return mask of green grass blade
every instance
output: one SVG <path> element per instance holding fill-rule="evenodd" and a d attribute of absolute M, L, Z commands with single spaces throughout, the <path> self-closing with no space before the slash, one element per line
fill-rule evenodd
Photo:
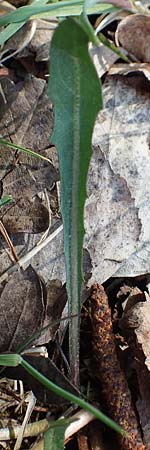
<path fill-rule="evenodd" d="M 7 204 L 12 200 L 12 196 L 10 195 L 6 195 L 8 196 L 4 196 L 4 197 L 0 199 L 0 207 Z"/>
<path fill-rule="evenodd" d="M 31 18 L 42 17 L 45 13 L 52 17 L 53 16 L 62 17 L 60 16 L 76 15 L 80 15 L 83 9 L 83 0 L 73 0 L 71 1 L 63 1 L 50 4 L 46 5 L 38 5 L 38 3 L 34 5 L 23 6 L 12 12 L 6 15 L 0 17 L 0 26 L 3 26 L 16 22 L 16 23 L 25 21 L 25 22 Z M 112 12 L 118 9 L 112 6 L 102 3 L 103 4 L 98 4 L 90 6 L 87 10 L 87 14 L 102 13 L 107 13 Z"/>
<path fill-rule="evenodd" d="M 67 400 L 90 412 L 91 413 L 98 419 L 111 428 L 115 431 L 122 434 L 122 435 L 127 436 L 127 433 L 118 425 L 111 419 L 104 414 L 92 405 L 88 403 L 84 400 L 82 398 L 78 397 L 71 393 L 58 386 L 52 382 L 43 375 L 37 371 L 34 367 L 30 365 L 27 361 L 20 357 L 20 363 L 22 367 L 36 379 L 48 389 L 50 390 L 57 395 L 62 397 Z"/>
<path fill-rule="evenodd" d="M 51 140 L 56 146 L 59 154 L 61 189 L 61 206 L 64 228 L 64 240 L 66 264 L 68 301 L 69 305 L 69 316 L 78 315 L 70 320 L 70 362 L 72 374 L 72 380 L 77 383 L 77 372 L 79 353 L 79 326 L 80 304 L 80 294 L 82 278 L 81 270 L 82 250 L 84 230 L 83 223 L 83 213 L 86 196 L 86 181 L 88 168 L 91 155 L 91 142 L 94 123 L 98 112 L 102 105 L 101 86 L 94 66 L 88 52 L 88 37 L 83 29 L 75 19 L 66 19 L 57 28 L 53 36 L 51 44 L 49 94 L 54 106 L 55 120 L 53 137 L 52 135 Z"/>
<path fill-rule="evenodd" d="M 20 363 L 21 365 L 21 359 L 22 359 L 20 355 L 18 354 L 13 354 L 9 353 L 11 354 L 1 354 L 0 357 L 0 366 L 11 367 L 17 367 Z"/>
<path fill-rule="evenodd" d="M 119 58 L 123 59 L 125 62 L 129 63 L 129 60 L 127 56 L 125 55 L 112 43 L 101 33 L 98 33 L 98 37 L 100 41 L 101 42 L 107 47 L 113 51 L 113 52 L 117 54 Z"/>
<path fill-rule="evenodd" d="M 14 144 L 5 140 L 4 140 L 0 138 L 0 145 L 7 146 L 5 147 L 10 147 L 12 149 L 16 151 L 16 150 L 21 151 L 25 153 L 30 155 L 31 156 L 44 160 L 50 163 L 51 162 L 50 159 L 49 159 L 38 153 L 31 150 L 32 149 L 25 148 L 16 144 Z"/>
<path fill-rule="evenodd" d="M 15 23 L 10 23 L 5 29 L 0 32 L 0 45 L 2 45 L 12 36 L 25 24 L 25 21 L 21 21 L 23 22 Z"/>
<path fill-rule="evenodd" d="M 20 365 L 30 374 L 36 379 L 43 385 L 57 395 L 60 396 L 69 401 L 90 412 L 98 419 L 117 432 L 121 434 L 125 436 L 128 434 L 124 430 L 111 419 L 104 414 L 96 408 L 91 405 L 81 398 L 76 396 L 69 392 L 52 382 L 39 372 L 31 365 L 18 354 L 9 354 L 5 353 L 0 355 L 0 365 L 7 367 L 16 367 Z M 52 426 L 60 425 L 56 423 Z"/>
<path fill-rule="evenodd" d="M 53 429 L 51 426 L 44 434 L 44 450 L 64 450 L 64 437 L 65 431 L 68 425 L 68 420 L 62 419 L 62 420 L 55 421 Z"/>
<path fill-rule="evenodd" d="M 21 21 L 23 22 L 14 23 L 10 23 L 5 29 L 0 32 L 0 45 L 2 45 L 11 37 L 24 25 L 26 21 Z M 33 0 L 35 1 L 31 4 L 33 5 L 38 4 L 40 2 L 41 4 L 41 0 Z M 49 1 L 47 0 L 42 0 L 42 3 L 43 5 L 47 3 Z"/>

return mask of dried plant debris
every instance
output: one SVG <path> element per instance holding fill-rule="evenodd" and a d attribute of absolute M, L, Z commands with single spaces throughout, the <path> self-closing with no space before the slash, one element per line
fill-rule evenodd
<path fill-rule="evenodd" d="M 128 437 L 119 437 L 122 450 L 146 450 L 142 440 L 137 420 L 132 403 L 128 386 L 123 372 L 120 367 L 117 357 L 113 331 L 112 329 L 111 312 L 108 303 L 108 299 L 103 287 L 99 285 L 95 284 L 93 288 L 93 293 L 91 298 L 92 314 L 93 336 L 93 347 L 95 356 L 97 360 L 97 375 L 101 382 L 103 395 L 108 408 L 108 412 L 114 420 L 128 432 Z"/>
<path fill-rule="evenodd" d="M 6 228 L 8 232 L 13 234 L 21 232 L 39 233 L 43 232 L 47 230 L 49 225 L 49 214 L 48 210 L 42 203 L 38 196 L 30 199 L 27 197 L 18 200 L 15 205 L 7 208 L 7 211 L 2 218 L 3 223 Z"/>
<path fill-rule="evenodd" d="M 131 306 L 131 307 L 124 311 L 122 318 L 120 321 L 120 327 L 124 336 L 126 337 L 131 353 L 134 366 L 137 376 L 139 393 L 136 405 L 139 416 L 141 427 L 142 429 L 144 442 L 146 446 L 146 449 L 150 450 L 150 372 L 150 338 L 150 300 L 148 294 L 146 294 L 146 301 L 142 301 Z"/>
<path fill-rule="evenodd" d="M 135 62 L 137 63 L 123 64 L 122 63 L 118 64 L 112 65 L 109 70 L 109 75 L 117 75 L 115 74 L 127 75 L 132 73 L 139 72 L 143 73 L 146 78 L 150 81 L 150 63 L 143 63 Z"/>
<path fill-rule="evenodd" d="M 0 60 L 1 64 L 13 57 L 17 55 L 21 50 L 29 44 L 35 32 L 36 28 L 36 22 L 35 20 L 31 20 L 27 22 L 26 22 L 17 33 L 9 39 L 7 41 L 3 46 L 3 47 L 0 53 Z"/>
<path fill-rule="evenodd" d="M 51 324 L 44 334 L 45 335 L 41 334 L 41 336 L 36 340 L 36 344 L 39 345 L 48 342 L 53 339 L 54 339 L 56 333 L 59 327 L 59 321 L 61 317 L 66 304 L 67 298 L 66 290 L 65 286 L 62 286 L 61 282 L 58 280 L 50 280 L 46 285 L 46 299 L 45 314 L 43 323 L 43 327 L 47 327 L 49 323 L 50 324 Z M 62 329 L 64 328 L 65 322 L 65 321 L 61 323 Z"/>
<path fill-rule="evenodd" d="M 85 207 L 85 228 L 86 232 L 84 244 L 89 252 L 93 269 L 89 285 L 96 281 L 102 283 L 111 276 L 136 276 L 150 271 L 150 230 L 149 226 L 150 218 L 149 198 L 150 194 L 149 172 L 150 164 L 149 139 L 150 95 L 149 83 L 144 77 L 139 75 L 129 78 L 118 76 L 107 78 L 103 86 L 104 108 L 98 116 L 93 135 L 93 145 L 94 149 L 89 171 L 89 176 L 87 186 L 88 196 Z"/>
<path fill-rule="evenodd" d="M 35 33 L 30 42 L 28 46 L 27 46 L 18 54 L 18 58 L 26 58 L 30 57 L 35 58 L 35 62 L 48 61 L 49 59 L 49 52 L 51 39 L 53 34 L 54 28 L 57 24 L 57 19 L 52 18 L 52 22 L 50 22 L 50 17 L 48 22 L 40 19 L 36 19 L 36 29 Z"/>
<path fill-rule="evenodd" d="M 128 293 L 130 295 L 127 295 L 126 299 L 123 301 L 122 306 L 124 314 L 126 314 L 127 311 L 136 304 L 143 301 L 144 303 L 145 299 L 145 294 L 137 287 L 130 287 L 125 285 L 121 287 L 117 295 L 117 299 L 122 299 L 120 298 Z"/>
<path fill-rule="evenodd" d="M 118 57 L 119 56 L 110 49 L 103 44 L 101 42 L 100 45 L 98 47 L 90 46 L 90 54 L 92 58 L 94 64 L 96 68 L 99 78 L 101 78 L 105 73 L 109 71 L 111 66 L 117 61 Z"/>
<path fill-rule="evenodd" d="M 37 235 L 47 231 L 50 225 L 51 205 L 51 199 L 56 199 L 56 193 L 55 184 L 59 178 L 58 163 L 54 151 L 52 147 L 52 159 L 51 153 L 49 137 L 51 133 L 53 124 L 53 116 L 52 109 L 46 91 L 46 85 L 45 81 L 29 76 L 23 81 L 15 83 L 10 79 L 3 78 L 2 83 L 3 91 L 5 99 L 2 100 L 0 133 L 3 138 L 13 143 L 21 145 L 37 152 L 50 159 L 49 162 L 33 157 L 22 152 L 16 151 L 1 145 L 0 156 L 1 195 L 11 195 L 13 200 L 7 205 L 1 207 L 0 214 L 0 218 L 8 231 L 15 247 L 16 252 L 19 257 L 26 253 L 37 244 L 41 237 Z M 47 258 L 46 263 L 52 259 L 51 264 L 53 276 L 47 267 L 44 273 L 44 279 L 46 271 L 46 283 L 49 278 L 60 278 L 54 270 L 54 261 L 57 253 L 51 253 L 51 244 L 45 256 Z M 0 271 L 2 273 L 9 268 L 12 263 L 6 252 L 1 249 L 6 244 L 1 240 Z M 56 213 L 56 208 L 53 208 L 52 218 L 52 226 L 54 225 Z M 37 258 L 37 266 L 41 265 L 42 271 L 44 266 L 42 259 Z M 65 270 L 63 261 L 63 277 L 62 281 L 65 282 Z M 58 245 L 57 254 L 59 249 L 63 254 L 63 239 L 61 249 Z M 35 233 L 35 238 L 30 234 Z M 56 169 L 54 165 L 56 160 Z M 47 254 L 51 254 L 51 258 Z"/>
<path fill-rule="evenodd" d="M 20 269 L 11 275 L 2 292 L 0 298 L 0 326 L 1 330 L 0 343 L 0 351 L 4 352 L 9 350 L 16 351 L 18 346 L 19 346 L 36 331 L 42 326 L 45 308 L 43 297 L 43 288 L 39 278 L 31 266 L 30 266 L 24 271 Z"/>
<path fill-rule="evenodd" d="M 68 403 L 68 401 L 61 397 L 60 397 L 48 389 L 44 387 L 41 383 L 24 370 L 20 365 L 16 368 L 7 368 L 5 371 L 6 376 L 10 378 L 21 380 L 27 383 L 29 389 L 31 389 L 39 401 L 55 406 L 60 405 L 64 405 Z M 24 354 L 24 359 L 52 382 L 61 387 L 78 396 L 80 395 L 79 391 L 73 386 L 67 377 L 63 375 L 63 374 L 56 366 L 51 359 L 46 356 L 42 356 L 37 354 L 27 355 Z"/>
<path fill-rule="evenodd" d="M 135 15 L 130 15 L 123 19 L 119 24 L 117 28 L 116 35 L 117 40 L 122 46 L 124 48 L 139 61 L 144 62 L 150 62 L 150 16 L 146 15 L 134 14 Z"/>
<path fill-rule="evenodd" d="M 49 137 L 52 131 L 53 123 L 53 115 L 52 110 L 47 93 L 46 83 L 44 80 L 28 75 L 25 80 L 14 84 L 11 79 L 6 78 L 1 81 L 3 92 L 6 99 L 2 101 L 1 114 L 1 122 L 0 131 L 1 137 L 19 145 L 29 148 L 42 154 L 45 156 L 45 149 L 49 147 Z M 25 154 L 19 152 L 19 160 L 20 164 L 28 164 L 30 168 L 36 168 L 41 167 L 41 160 L 36 160 Z M 1 170 L 6 171 L 0 173 L 1 177 L 7 174 L 7 165 L 1 163 Z M 10 157 L 13 151 L 9 150 Z M 6 149 L 2 147 L 4 153 Z"/>
<path fill-rule="evenodd" d="M 49 137 L 52 130 L 52 125 L 53 121 L 52 114 L 52 110 L 46 92 L 46 85 L 45 81 L 37 79 L 33 77 L 29 77 L 23 82 L 15 84 L 10 79 L 4 79 L 2 83 L 6 102 L 2 104 L 1 115 L 1 119 L 0 134 L 4 139 L 27 148 L 29 148 L 46 157 L 50 146 Z M 54 167 L 52 163 L 34 157 L 22 152 L 16 152 L 1 145 L 0 162 L 0 177 L 3 181 L 3 195 L 11 194 L 14 200 L 20 200 L 21 196 L 32 197 L 46 188 L 49 192 L 55 182 L 59 179 L 58 170 Z"/>
<path fill-rule="evenodd" d="M 66 303 L 66 290 L 57 279 L 48 283 L 46 287 L 30 264 L 26 270 L 20 269 L 14 271 L 9 277 L 4 287 L 1 284 L 0 307 L 0 325 L 2 332 L 0 338 L 0 351 L 16 351 L 19 346 L 25 343 L 27 339 L 34 335 L 38 330 L 39 336 L 34 337 L 32 344 L 41 345 L 50 342 L 54 337 L 59 327 L 59 321 Z M 46 330 L 42 332 L 42 328 L 46 328 Z"/>

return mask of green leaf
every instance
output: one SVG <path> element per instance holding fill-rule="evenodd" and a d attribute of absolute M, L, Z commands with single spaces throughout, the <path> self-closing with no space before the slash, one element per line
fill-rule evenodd
<path fill-rule="evenodd" d="M 0 45 L 2 45 L 11 37 L 25 24 L 25 21 L 21 21 L 23 22 L 14 23 L 10 23 L 5 29 L 0 32 Z M 35 1 L 31 4 L 33 5 L 38 4 L 41 0 L 33 0 Z M 48 0 L 42 0 L 42 2 L 44 4 L 46 4 Z"/>
<path fill-rule="evenodd" d="M 23 368 L 30 374 L 41 383 L 48 389 L 55 393 L 56 395 L 60 396 L 69 401 L 88 411 L 93 414 L 96 418 L 104 423 L 115 431 L 127 437 L 127 433 L 116 423 L 111 419 L 104 414 L 99 410 L 92 405 L 81 398 L 76 396 L 73 394 L 69 392 L 52 382 L 39 372 L 31 365 L 25 360 L 21 357 L 20 358 L 20 363 Z"/>
<path fill-rule="evenodd" d="M 50 4 L 46 5 L 38 5 L 38 1 L 36 5 L 23 6 L 12 12 L 6 15 L 0 17 L 0 26 L 8 25 L 10 23 L 26 21 L 30 19 L 30 18 L 43 17 L 47 14 L 47 16 L 55 16 L 59 17 L 71 15 L 80 15 L 83 9 L 83 0 L 74 0 L 70 1 L 63 1 Z M 111 12 L 116 11 L 117 8 L 113 7 L 113 6 L 102 3 L 103 4 L 93 5 L 86 9 L 88 14 L 101 13 L 107 13 Z"/>
<path fill-rule="evenodd" d="M 20 355 L 16 354 L 11 354 L 11 353 L 9 354 L 1 354 L 0 357 L 0 366 L 16 367 L 17 366 L 21 363 L 21 359 Z"/>
<path fill-rule="evenodd" d="M 0 199 L 0 207 L 7 204 L 12 200 L 12 196 L 10 195 L 6 195 L 8 196 L 4 196 L 4 197 Z"/>
<path fill-rule="evenodd" d="M 86 181 L 89 164 L 91 156 L 91 142 L 94 123 L 98 112 L 102 105 L 102 101 L 101 86 L 94 66 L 88 52 L 88 37 L 77 20 L 69 18 L 60 23 L 53 36 L 51 44 L 50 61 L 50 69 L 49 94 L 54 106 L 55 119 L 53 136 L 51 138 L 52 142 L 56 145 L 59 155 L 61 188 L 61 206 L 64 228 L 64 241 L 66 262 L 67 284 L 67 288 L 69 307 L 69 316 L 73 316 L 77 314 L 77 318 L 75 317 L 70 320 L 70 361 L 74 382 L 77 381 L 77 373 L 79 348 L 79 334 L 80 296 L 82 277 L 81 270 L 82 250 L 84 230 L 83 223 L 83 213 L 86 196 Z"/>
<path fill-rule="evenodd" d="M 58 420 L 44 433 L 44 450 L 64 450 L 64 437 L 65 431 L 68 425 L 68 420 L 62 419 Z M 53 425 L 53 429 L 52 427 Z"/>
<path fill-rule="evenodd" d="M 23 20 L 22 22 L 16 23 L 10 23 L 5 29 L 0 32 L 0 45 L 3 45 L 6 41 L 7 40 L 17 32 L 25 23 Z"/>
<path fill-rule="evenodd" d="M 100 42 L 101 42 L 107 47 L 112 50 L 112 51 L 118 55 L 118 57 L 123 59 L 124 61 L 129 63 L 129 60 L 127 56 L 123 54 L 119 49 L 118 51 L 118 48 L 105 37 L 102 33 L 98 33 L 98 35 Z"/>

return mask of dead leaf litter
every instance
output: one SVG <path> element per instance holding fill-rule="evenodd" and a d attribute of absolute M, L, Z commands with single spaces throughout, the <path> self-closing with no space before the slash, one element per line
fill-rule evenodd
<path fill-rule="evenodd" d="M 150 234 L 149 228 L 150 216 L 150 184 L 149 180 L 150 166 L 150 140 L 149 37 L 150 19 L 147 8 L 144 14 L 128 14 L 131 8 L 131 2 L 117 0 L 112 3 L 126 8 L 126 17 L 116 16 L 117 26 L 109 34 L 129 57 L 129 63 L 118 63 L 118 56 L 102 44 L 98 50 L 90 49 L 99 77 L 103 77 L 103 91 L 104 107 L 97 117 L 93 137 L 93 151 L 87 183 L 87 198 L 85 206 L 84 273 L 85 282 L 82 296 L 84 304 L 82 311 L 81 332 L 81 380 L 83 391 L 89 389 L 90 399 L 127 431 L 128 437 L 117 437 L 91 418 L 84 418 L 80 432 L 75 431 L 74 443 L 78 449 L 107 450 L 150 450 L 150 383 L 149 312 Z M 1 145 L 0 163 L 1 196 L 12 195 L 12 201 L 1 208 L 0 218 L 3 228 L 0 240 L 0 325 L 1 329 L 0 344 L 1 352 L 14 351 L 22 347 L 24 358 L 43 374 L 60 386 L 79 396 L 80 394 L 69 380 L 69 367 L 67 362 L 65 345 L 67 320 L 60 323 L 61 318 L 67 317 L 66 277 L 63 244 L 63 231 L 58 194 L 59 168 L 56 150 L 49 139 L 53 128 L 53 109 L 47 95 L 47 84 L 49 45 L 53 31 L 58 22 L 39 20 L 35 22 L 29 22 L 3 46 L 1 54 L 3 65 L 0 70 L 0 92 L 1 112 L 0 137 L 12 143 L 31 149 L 49 159 L 45 161 Z M 43 439 L 37 442 L 36 436 L 47 428 L 49 421 L 68 412 L 68 404 L 44 388 L 21 368 L 9 369 L 1 374 L 0 387 L 0 444 L 0 448 L 43 449 Z M 37 399 L 37 403 L 31 405 L 31 389 Z M 24 1 L 13 0 L 14 6 L 23 5 Z M 15 435 L 9 434 L 10 419 Z M 70 434 L 65 443 L 68 450 Z M 150 3 L 144 0 L 143 7 L 147 7 Z M 16 391 L 12 379 L 17 379 Z M 10 5 L 2 2 L 1 9 Z M 55 323 L 48 329 L 49 323 Z M 15 446 L 14 437 L 18 438 Z"/>

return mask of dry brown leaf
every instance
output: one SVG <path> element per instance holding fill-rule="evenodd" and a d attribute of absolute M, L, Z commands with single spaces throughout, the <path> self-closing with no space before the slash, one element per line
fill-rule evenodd
<path fill-rule="evenodd" d="M 110 70 L 111 65 L 115 63 L 117 61 L 118 57 L 119 56 L 110 49 L 103 44 L 101 43 L 100 42 L 99 47 L 93 47 L 91 44 L 90 50 L 90 54 L 92 58 L 94 64 L 96 68 L 99 78 L 101 78 L 104 74 Z"/>
<path fill-rule="evenodd" d="M 97 120 L 93 136 L 93 145 L 94 149 L 89 171 L 89 176 L 87 185 L 88 197 L 85 207 L 85 227 L 86 231 L 84 245 L 89 252 L 93 269 L 89 284 L 95 281 L 100 283 L 112 276 L 135 276 L 150 271 L 150 210 L 149 206 L 150 192 L 150 180 L 149 176 L 150 168 L 149 136 L 150 108 L 150 94 L 148 81 L 142 77 L 138 76 L 132 78 L 108 77 L 103 87 L 104 108 L 100 113 Z"/>
<path fill-rule="evenodd" d="M 49 136 L 51 135 L 53 124 L 53 115 L 47 92 L 46 82 L 44 80 L 36 78 L 32 76 L 28 76 L 25 81 L 15 84 L 9 79 L 3 79 L 1 82 L 5 98 L 5 104 L 3 99 L 1 110 L 1 122 L 0 131 L 1 137 L 19 145 L 29 148 L 40 153 L 45 157 L 45 149 L 49 147 Z M 29 164 L 30 169 L 35 166 L 37 167 L 41 167 L 41 160 L 34 159 L 21 152 L 19 155 L 19 162 L 23 164 Z M 3 152 L 6 152 L 6 148 L 2 147 Z M 14 154 L 9 149 L 9 155 Z M 5 170 L 4 174 L 7 174 L 7 166 Z M 4 173 L 0 173 L 2 178 Z M 2 163 L 1 165 L 1 171 L 2 169 Z"/>
<path fill-rule="evenodd" d="M 0 298 L 0 327 L 1 331 L 0 340 L 0 351 L 4 352 L 9 350 L 16 351 L 17 347 L 20 345 L 36 331 L 42 326 L 45 310 L 45 306 L 43 302 L 43 294 L 42 285 L 36 273 L 30 265 L 24 272 L 21 268 L 12 275 L 11 275 L 2 292 Z"/>
<path fill-rule="evenodd" d="M 87 432 L 87 431 L 88 430 L 84 429 L 80 431 L 77 436 L 78 450 L 90 450 L 88 437 Z"/>
<path fill-rule="evenodd" d="M 133 329 L 136 337 L 137 343 L 142 350 L 144 354 L 145 359 L 145 363 L 149 371 L 150 369 L 150 300 L 140 302 L 125 311 L 122 318 L 120 322 L 121 324 L 121 328 L 125 331 L 130 333 L 130 328 L 131 330 Z"/>
<path fill-rule="evenodd" d="M 124 302 L 122 306 L 123 306 L 124 315 L 131 307 L 132 307 L 138 303 L 146 301 L 145 300 L 145 296 L 143 292 L 137 287 L 135 287 L 131 289 L 130 293 Z"/>
<path fill-rule="evenodd" d="M 17 59 L 24 58 L 31 58 L 37 61 L 44 61 L 49 59 L 49 51 L 51 38 L 53 33 L 52 24 L 40 19 L 36 19 L 36 21 L 29 21 L 13 36 L 5 43 L 1 52 L 1 59 L 7 58 L 8 52 L 16 55 Z"/>
<path fill-rule="evenodd" d="M 16 350 L 18 345 L 22 344 L 37 331 L 41 328 L 49 326 L 49 328 L 45 331 L 40 333 L 39 337 L 33 340 L 34 345 L 42 345 L 48 342 L 54 338 L 55 334 L 59 327 L 59 320 L 61 319 L 61 315 L 66 303 L 66 290 L 58 280 L 54 280 L 45 286 L 41 282 L 36 273 L 30 265 L 25 271 L 21 269 L 17 271 L 11 276 L 9 278 L 4 288 L 1 288 L 0 306 L 1 304 L 0 325 L 2 331 L 0 341 L 0 351 Z"/>
<path fill-rule="evenodd" d="M 34 21 L 29 21 L 23 25 L 20 30 L 5 43 L 0 53 L 0 60 L 2 64 L 3 62 L 11 57 L 10 55 L 14 56 L 19 52 L 25 47 L 26 47 L 32 38 L 35 32 L 36 28 L 36 22 Z"/>
<path fill-rule="evenodd" d="M 142 72 L 149 81 L 150 81 L 150 63 L 137 63 L 123 64 L 119 63 L 121 64 L 116 64 L 109 69 L 109 75 L 116 75 L 118 74 L 127 75 L 130 73 L 138 72 Z"/>
<path fill-rule="evenodd" d="M 131 308 L 124 312 L 122 319 L 120 321 L 120 325 L 124 335 L 125 335 L 128 340 L 137 376 L 139 393 L 138 399 L 136 405 L 138 413 L 143 434 L 144 442 L 146 446 L 146 450 L 150 450 L 150 372 L 149 374 L 150 368 L 150 300 L 147 296 L 147 301 L 139 303 L 131 307 Z"/>
<path fill-rule="evenodd" d="M 9 233 L 13 234 L 20 232 L 40 233 L 46 231 L 48 227 L 49 223 L 49 214 L 47 209 L 42 203 L 38 197 L 31 199 L 25 197 L 20 199 L 16 202 L 15 206 L 9 206 L 6 210 L 6 212 L 3 216 L 3 208 L 1 208 L 2 217 L 3 223 Z"/>
<path fill-rule="evenodd" d="M 118 26 L 116 32 L 116 39 L 122 46 L 124 48 L 139 61 L 150 62 L 150 15 L 144 15 L 136 14 L 128 16 L 121 21 Z"/>
<path fill-rule="evenodd" d="M 47 188 L 47 192 L 49 192 L 54 183 L 58 178 L 58 172 L 53 165 L 46 161 L 33 157 L 21 152 L 14 152 L 1 145 L 0 162 L 0 173 L 3 180 L 3 196 L 11 194 L 14 202 L 1 208 L 1 217 L 8 231 L 12 233 L 27 231 L 37 233 L 47 230 L 49 223 L 49 215 L 47 210 L 37 197 L 33 199 L 33 196 Z M 3 113 L 1 123 L 1 136 L 8 140 L 41 153 L 47 157 L 47 150 L 43 150 L 49 147 L 49 135 L 51 131 L 52 123 L 52 112 L 46 92 L 45 81 L 30 77 L 23 83 L 16 85 L 8 79 L 3 79 L 3 88 L 6 99 L 6 104 L 3 103 L 2 109 Z"/>
<path fill-rule="evenodd" d="M 40 19 L 36 19 L 36 31 L 30 43 L 21 53 L 18 57 L 26 57 L 30 56 L 34 57 L 36 62 L 44 61 L 48 61 L 49 59 L 49 52 L 51 39 L 53 34 L 54 28 L 57 24 L 57 19 L 55 19 L 55 23 L 53 22 L 51 23 L 49 17 L 49 22 Z"/>
<path fill-rule="evenodd" d="M 61 317 L 63 309 L 64 309 L 67 299 L 65 286 L 62 286 L 61 282 L 58 280 L 52 280 L 47 283 L 46 288 L 46 299 L 45 314 L 43 323 L 43 327 L 46 327 L 49 323 L 50 325 L 48 330 L 37 339 L 36 340 L 36 345 L 41 345 L 48 342 L 53 339 L 59 327 L 59 321 Z M 54 325 L 52 324 L 57 321 L 58 321 L 58 323 Z"/>

